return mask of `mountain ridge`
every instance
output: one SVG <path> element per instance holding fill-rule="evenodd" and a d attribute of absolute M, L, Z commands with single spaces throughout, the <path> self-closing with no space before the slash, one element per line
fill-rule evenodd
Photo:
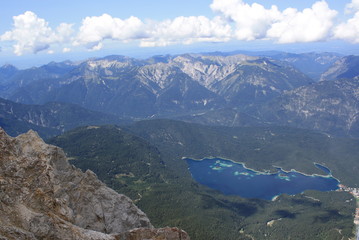
<path fill-rule="evenodd" d="M 13 136 L 17 136 L 18 134 L 26 132 L 31 129 L 38 131 L 42 137 L 48 137 L 61 134 L 65 131 L 79 126 L 88 125 L 115 124 L 119 124 L 129 122 L 112 115 L 88 110 L 76 105 L 67 103 L 60 103 L 50 102 L 43 105 L 29 105 L 17 103 L 0 98 L 0 126 Z"/>
<path fill-rule="evenodd" d="M 70 102 L 93 110 L 116 114 L 122 116 L 146 118 L 152 116 L 168 115 L 169 113 L 188 112 L 200 110 L 208 110 L 225 105 L 239 105 L 244 107 L 250 102 L 259 103 L 279 94 L 285 90 L 291 90 L 296 87 L 309 84 L 311 80 L 303 74 L 288 65 L 279 65 L 266 58 L 241 55 L 223 57 L 219 56 L 206 56 L 191 54 L 185 54 L 178 56 L 168 57 L 166 61 L 153 62 L 144 60 L 138 60 L 121 56 L 113 56 L 89 60 L 65 70 L 59 76 L 53 69 L 44 75 L 42 80 L 30 73 L 30 79 L 22 79 L 23 84 L 29 81 L 29 84 L 20 86 L 6 93 L 10 100 L 31 104 L 41 104 L 51 101 Z M 236 99 L 245 92 L 245 98 Z M 40 71 L 44 71 L 49 67 L 43 66 Z M 235 91 L 228 91 L 235 85 Z M 191 94 L 192 89 L 199 94 Z"/>
<path fill-rule="evenodd" d="M 359 76 L 359 56 L 349 55 L 351 56 L 346 56 L 337 60 L 327 71 L 323 73 L 320 79 L 322 81 L 328 81 L 342 79 L 346 79 L 355 78 Z"/>
<path fill-rule="evenodd" d="M 359 100 L 359 77 L 352 79 L 345 79 L 329 81 L 322 81 L 312 85 L 306 86 L 287 92 L 264 105 L 254 114 L 265 121 L 280 125 L 284 125 L 303 128 L 313 129 L 343 136 L 347 136 L 359 138 L 359 108 L 358 104 Z"/>
<path fill-rule="evenodd" d="M 159 118 L 177 119 L 206 124 L 232 126 L 260 126 L 272 124 L 314 129 L 341 136 L 358 137 L 354 119 L 357 99 L 352 95 L 345 94 L 342 87 L 337 86 L 335 93 L 330 82 L 340 77 L 348 77 L 341 82 L 356 81 L 358 65 L 357 57 L 353 56 L 344 57 L 333 53 L 316 53 L 296 54 L 277 52 L 263 53 L 259 52 L 251 55 L 244 55 L 240 52 L 229 53 L 187 54 L 154 56 L 147 59 L 135 59 L 130 57 L 113 55 L 101 58 L 94 58 L 75 63 L 70 62 L 50 63 L 39 68 L 36 74 L 36 68 L 16 72 L 13 78 L 14 82 L 0 85 L 9 100 L 31 104 L 43 104 L 49 102 L 62 102 L 73 103 L 94 111 L 110 113 L 122 118 L 135 120 Z M 294 105 L 289 107 L 294 109 L 296 102 L 289 101 L 291 93 L 293 98 L 315 88 L 321 91 L 311 91 L 318 103 L 311 101 L 306 111 L 314 111 L 321 108 L 327 110 L 337 108 L 337 114 L 316 114 L 315 124 L 305 121 L 290 111 L 280 110 L 284 103 L 288 108 L 288 101 Z M 317 78 L 321 74 L 323 81 L 312 80 L 305 75 L 317 67 Z M 279 110 L 282 117 L 274 117 L 270 112 L 270 108 Z M 344 112 L 339 110 L 340 104 L 333 104 L 337 101 L 346 103 Z M 353 119 L 354 128 L 345 123 L 347 119 Z M 328 98 L 331 94 L 336 96 L 334 100 Z M 304 73 L 299 70 L 309 67 Z M 288 99 L 283 103 L 278 99 Z M 356 85 L 351 86 L 356 90 Z"/>

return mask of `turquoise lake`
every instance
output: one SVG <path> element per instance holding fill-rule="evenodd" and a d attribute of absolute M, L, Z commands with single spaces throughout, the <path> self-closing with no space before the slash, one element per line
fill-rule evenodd
<path fill-rule="evenodd" d="M 278 167 L 278 172 L 269 174 L 264 172 L 258 172 L 247 168 L 241 163 L 236 163 L 231 161 L 218 158 L 207 158 L 200 161 L 186 158 L 192 177 L 198 182 L 211 188 L 217 190 L 227 195 L 237 195 L 246 198 L 257 198 L 269 200 L 276 196 L 284 193 L 292 195 L 300 193 L 306 190 L 330 191 L 338 189 L 339 181 L 331 176 L 331 173 L 329 169 L 318 164 L 314 165 L 323 171 L 323 176 L 314 175 L 310 176 L 294 171 L 286 172 L 279 168 Z"/>

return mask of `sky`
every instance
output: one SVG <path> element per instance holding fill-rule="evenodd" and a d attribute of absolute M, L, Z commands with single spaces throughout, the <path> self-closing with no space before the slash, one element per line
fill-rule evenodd
<path fill-rule="evenodd" d="M 201 52 L 247 50 L 252 51 L 261 50 L 277 50 L 293 52 L 326 51 L 347 54 L 359 54 L 359 0 L 303 0 L 299 1 L 277 0 L 133 0 L 70 0 L 14 0 L 2 2 L 0 10 L 0 65 L 8 63 L 23 67 L 43 64 L 50 61 L 73 60 L 116 54 L 142 58 L 160 54 L 174 54 L 188 52 Z"/>

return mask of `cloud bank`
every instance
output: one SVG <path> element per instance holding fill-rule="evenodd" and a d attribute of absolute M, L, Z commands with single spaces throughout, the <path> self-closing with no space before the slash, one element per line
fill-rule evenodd
<path fill-rule="evenodd" d="M 348 41 L 357 44 L 359 43 L 359 0 L 352 0 L 352 2 L 346 5 L 346 13 L 349 14 L 353 14 L 354 12 L 354 16 L 353 16 L 344 23 L 342 23 L 336 26 L 333 31 L 334 33 L 334 38 Z"/>
<path fill-rule="evenodd" d="M 148 38 L 141 39 L 140 46 L 145 47 L 162 46 L 166 46 L 174 44 L 190 44 L 198 42 L 224 42 L 231 39 L 231 27 L 226 22 L 219 18 L 209 19 L 207 17 L 201 16 L 196 17 L 192 16 L 193 17 L 178 17 L 174 19 L 161 22 L 154 22 L 147 27 L 147 34 Z"/>
<path fill-rule="evenodd" d="M 311 8 L 307 8 L 300 12 L 293 8 L 289 8 L 282 12 L 279 20 L 273 23 L 271 27 L 267 32 L 267 37 L 275 39 L 280 43 L 312 42 L 326 40 L 330 36 L 330 32 L 334 24 L 334 20 L 338 13 L 334 10 L 331 10 L 328 5 L 324 0 L 320 2 L 316 2 Z"/>
<path fill-rule="evenodd" d="M 87 48 L 95 50 L 102 48 L 102 42 L 107 39 L 126 42 L 138 39 L 145 38 L 145 28 L 144 24 L 141 20 L 136 17 L 132 17 L 123 20 L 119 18 L 114 18 L 106 13 L 101 16 L 97 17 L 86 17 L 82 22 L 82 24 L 76 37 L 74 43 L 75 46 L 81 45 L 85 45 Z"/>
<path fill-rule="evenodd" d="M 149 20 L 145 21 L 133 16 L 126 19 L 117 18 L 106 14 L 84 18 L 78 28 L 74 29 L 74 24 L 62 23 L 55 28 L 51 28 L 46 20 L 39 17 L 33 12 L 28 11 L 23 14 L 13 17 L 13 28 L 0 36 L 0 41 L 8 41 L 13 43 L 13 52 L 17 55 L 22 55 L 26 53 L 36 53 L 41 51 L 54 52 L 51 48 L 56 45 L 60 46 L 63 52 L 69 52 L 75 47 L 84 47 L 89 50 L 99 50 L 105 45 L 107 40 L 124 43 L 135 42 L 142 47 L 166 46 L 174 44 L 190 44 L 200 42 L 224 42 L 232 40 L 251 41 L 260 39 L 273 41 L 279 43 L 299 43 L 325 41 L 336 39 L 348 41 L 354 43 L 359 43 L 359 0 L 353 0 L 346 5 L 345 13 L 349 16 L 347 21 L 338 23 L 336 18 L 339 12 L 330 8 L 326 1 L 317 1 L 311 6 L 300 11 L 294 8 L 280 9 L 274 5 L 269 8 L 257 3 L 249 4 L 242 0 L 213 0 L 210 7 L 216 16 L 211 19 L 204 16 L 179 17 L 158 22 Z"/>
<path fill-rule="evenodd" d="M 35 13 L 28 11 L 23 14 L 18 16 L 13 16 L 14 25 L 13 30 L 5 32 L 4 34 L 0 36 L 0 41 L 11 41 L 15 43 L 13 46 L 15 55 L 21 55 L 28 52 L 35 53 L 43 50 L 47 50 L 50 46 L 50 45 L 62 43 L 69 41 L 73 33 L 72 24 L 62 23 L 54 30 L 49 27 L 47 22 L 43 19 L 39 18 Z"/>

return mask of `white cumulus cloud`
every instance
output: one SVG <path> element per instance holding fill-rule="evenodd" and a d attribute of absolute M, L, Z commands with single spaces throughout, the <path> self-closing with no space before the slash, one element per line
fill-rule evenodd
<path fill-rule="evenodd" d="M 135 17 L 131 17 L 123 20 L 119 18 L 115 18 L 107 14 L 104 14 L 101 16 L 86 17 L 82 22 L 82 25 L 79 30 L 78 34 L 74 43 L 74 45 L 86 45 L 86 47 L 90 49 L 95 50 L 101 49 L 103 45 L 102 41 L 106 39 L 117 40 L 126 42 L 132 40 L 140 39 L 144 37 L 144 24 L 139 18 Z"/>
<path fill-rule="evenodd" d="M 300 10 L 294 8 L 280 9 L 274 5 L 267 8 L 257 3 L 248 4 L 245 0 L 212 0 L 210 7 L 217 16 L 210 18 L 203 16 L 179 16 L 172 19 L 160 21 L 147 20 L 145 21 L 133 16 L 126 19 L 117 18 L 107 14 L 85 17 L 75 30 L 73 24 L 63 23 L 57 26 L 50 27 L 49 23 L 32 12 L 28 11 L 20 15 L 13 17 L 13 28 L 0 36 L 0 41 L 8 41 L 13 44 L 14 54 L 21 55 L 28 53 L 36 53 L 40 51 L 45 51 L 49 53 L 56 51 L 69 52 L 76 46 L 83 47 L 95 51 L 103 48 L 106 40 L 123 43 L 135 42 L 143 47 L 166 46 L 174 44 L 190 44 L 200 42 L 224 42 L 232 40 L 239 40 L 250 41 L 259 39 L 270 40 L 280 43 L 290 43 L 322 41 L 336 39 L 359 43 L 359 0 L 351 0 L 346 6 L 345 11 L 348 15 L 349 20 L 336 24 L 338 12 L 330 8 L 326 0 L 319 0 L 307 8 Z M 52 46 L 57 45 L 58 49 Z"/>
<path fill-rule="evenodd" d="M 45 50 L 49 48 L 51 44 L 64 42 L 68 40 L 72 33 L 72 25 L 64 23 L 58 26 L 56 30 L 52 30 L 44 19 L 40 18 L 34 13 L 30 11 L 28 11 L 23 14 L 13 17 L 14 24 L 12 30 L 6 32 L 0 36 L 0 41 L 14 41 L 14 53 L 17 55 L 22 55 L 27 52 L 36 53 L 40 51 Z"/>
<path fill-rule="evenodd" d="M 313 4 L 312 8 L 307 8 L 302 11 L 298 11 L 297 9 L 291 8 L 286 9 L 282 13 L 281 19 L 272 24 L 271 28 L 267 31 L 267 37 L 276 40 L 280 43 L 310 42 L 326 40 L 329 36 L 332 28 L 334 24 L 334 20 L 338 12 L 330 9 L 328 5 L 325 1 L 321 1 Z"/>
<path fill-rule="evenodd" d="M 273 6 L 269 9 L 267 9 L 263 6 L 254 2 L 252 5 L 245 3 L 241 0 L 214 0 L 210 6 L 212 10 L 216 13 L 220 14 L 224 17 L 230 21 L 234 22 L 236 27 L 235 35 L 238 40 L 244 40 L 248 41 L 265 38 L 267 30 L 269 29 L 274 22 L 281 18 L 281 14 L 277 7 Z"/>
<path fill-rule="evenodd" d="M 359 0 L 352 0 L 351 3 L 347 4 L 346 7 L 346 13 L 350 14 L 351 13 L 358 11 L 359 11 Z"/>
<path fill-rule="evenodd" d="M 173 44 L 191 44 L 197 42 L 221 42 L 230 40 L 231 36 L 231 27 L 219 18 L 209 19 L 203 16 L 197 16 L 185 17 L 181 16 L 174 19 L 156 23 L 148 23 L 147 38 L 141 41 L 141 46 L 145 47 L 160 46 L 165 46 Z"/>
<path fill-rule="evenodd" d="M 346 13 L 353 16 L 350 18 L 345 22 L 341 23 L 334 27 L 333 34 L 333 38 L 336 39 L 348 41 L 355 44 L 359 43 L 359 0 L 352 0 L 351 2 L 346 5 Z"/>
<path fill-rule="evenodd" d="M 66 47 L 64 48 L 63 48 L 62 52 L 65 53 L 71 52 L 71 49 Z"/>
<path fill-rule="evenodd" d="M 220 14 L 225 18 L 234 23 L 236 29 L 234 34 L 238 40 L 245 40 L 249 41 L 257 39 L 273 39 L 280 43 L 310 42 L 323 40 L 327 38 L 333 25 L 333 21 L 337 14 L 336 10 L 331 10 L 325 1 L 321 1 L 314 3 L 312 7 L 299 11 L 294 8 L 288 8 L 281 12 L 275 4 L 268 9 L 257 3 L 250 5 L 240 0 L 213 0 L 211 7 L 213 11 Z"/>
<path fill-rule="evenodd" d="M 334 38 L 336 39 L 345 40 L 354 43 L 359 43 L 359 11 L 355 13 L 355 15 L 346 22 L 344 23 L 342 23 L 335 27 L 334 32 Z"/>

